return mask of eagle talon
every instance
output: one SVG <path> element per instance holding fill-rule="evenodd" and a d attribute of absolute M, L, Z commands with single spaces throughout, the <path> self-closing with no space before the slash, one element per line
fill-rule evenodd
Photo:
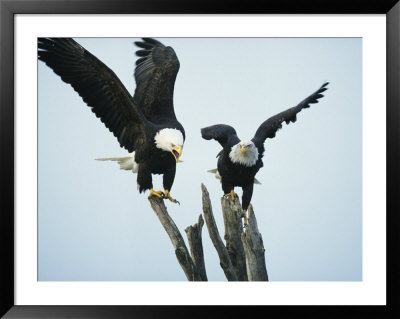
<path fill-rule="evenodd" d="M 225 197 L 231 197 L 231 200 L 234 201 L 234 199 L 238 197 L 238 195 L 233 191 L 235 190 L 231 190 L 231 192 L 227 194 L 224 194 Z"/>
<path fill-rule="evenodd" d="M 163 198 L 163 194 L 164 195 L 162 191 L 161 190 L 159 191 L 154 191 L 151 187 L 150 192 L 148 198 L 152 197 L 153 196 L 160 197 L 158 198 Z"/>
<path fill-rule="evenodd" d="M 164 192 L 163 197 L 165 199 L 169 199 L 171 202 L 176 203 L 179 205 L 180 205 L 180 202 L 173 198 L 171 196 L 168 190 L 165 190 L 165 194 Z"/>

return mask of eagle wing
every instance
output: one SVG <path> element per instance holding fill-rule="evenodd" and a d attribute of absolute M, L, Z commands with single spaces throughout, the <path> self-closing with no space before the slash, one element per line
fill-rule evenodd
<path fill-rule="evenodd" d="M 136 51 L 136 55 L 140 57 L 136 62 L 136 66 L 134 74 L 136 82 L 136 88 L 134 96 L 134 100 L 141 109 L 147 119 L 155 123 L 160 124 L 169 120 L 176 120 L 173 104 L 173 98 L 174 86 L 180 63 L 173 49 L 165 46 L 159 41 L 149 38 L 143 38 L 141 42 L 135 42 L 135 44 L 143 49 Z"/>
<path fill-rule="evenodd" d="M 120 146 L 131 152 L 137 149 L 139 145 L 144 146 L 153 125 L 143 115 L 140 109 L 138 109 L 129 93 L 114 72 L 92 54 L 71 38 L 38 38 L 38 58 L 44 62 L 65 82 L 70 84 L 77 93 L 81 96 L 83 100 L 119 141 Z"/>
<path fill-rule="evenodd" d="M 262 145 L 267 138 L 274 138 L 277 131 L 282 127 L 282 123 L 285 122 L 288 124 L 291 122 L 295 123 L 297 114 L 303 109 L 310 107 L 310 104 L 318 103 L 318 99 L 325 96 L 321 93 L 327 90 L 326 86 L 330 83 L 326 82 L 315 92 L 299 103 L 297 106 L 290 108 L 271 117 L 262 123 L 257 130 L 252 140 L 256 145 Z"/>
<path fill-rule="evenodd" d="M 219 142 L 222 147 L 226 146 L 228 142 L 233 145 L 239 142 L 240 141 L 236 134 L 236 132 L 234 128 L 228 125 L 222 124 L 219 124 L 215 125 L 203 128 L 201 130 L 202 137 L 207 140 L 209 140 L 213 139 Z"/>

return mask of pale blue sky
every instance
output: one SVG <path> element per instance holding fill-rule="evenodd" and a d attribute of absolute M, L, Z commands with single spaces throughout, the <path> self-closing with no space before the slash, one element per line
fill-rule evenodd
<path fill-rule="evenodd" d="M 220 203 L 222 192 L 219 181 L 206 171 L 216 167 L 216 155 L 220 149 L 218 142 L 202 140 L 200 127 L 221 123 L 233 125 L 241 139 L 250 139 L 265 119 L 296 104 L 319 88 L 326 81 L 331 82 L 324 98 L 299 114 L 296 122 L 282 128 L 273 139 L 268 139 L 265 144 L 264 166 L 256 176 L 262 184 L 255 186 L 252 202 L 264 242 L 268 273 L 271 281 L 353 281 L 362 280 L 362 70 L 362 39 L 353 38 L 159 38 L 164 44 L 174 47 L 181 64 L 176 83 L 174 100 L 176 115 L 186 130 L 186 140 L 171 194 L 181 202 L 180 206 L 167 202 L 169 212 L 184 236 L 186 227 L 195 223 L 202 211 L 200 183 L 204 183 L 210 192 L 215 217 L 222 236 L 223 224 Z M 176 259 L 171 242 L 147 201 L 147 194 L 139 194 L 136 188 L 136 175 L 119 169 L 116 163 L 95 161 L 94 158 L 124 155 L 126 151 L 120 148 L 116 139 L 94 115 L 74 90 L 42 63 L 38 62 L 39 79 L 38 118 L 39 163 L 38 244 L 39 280 L 50 281 L 186 281 L 185 276 Z M 134 92 L 135 38 L 77 38 L 76 40 L 111 68 L 130 92 Z M 203 241 L 208 279 L 216 281 L 226 280 L 205 226 L 203 227 Z M 154 189 L 162 189 L 161 176 L 154 176 Z"/>

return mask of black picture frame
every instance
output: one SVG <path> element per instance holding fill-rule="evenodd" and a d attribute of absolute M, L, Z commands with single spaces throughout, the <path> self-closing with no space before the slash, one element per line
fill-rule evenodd
<path fill-rule="evenodd" d="M 396 243 L 399 243 L 398 219 L 399 207 L 396 194 L 399 177 L 397 166 L 399 162 L 399 152 L 398 141 L 400 126 L 399 120 L 400 92 L 399 72 L 400 24 L 400 5 L 398 0 L 357 0 L 339 1 L 327 0 L 323 1 L 309 0 L 278 0 L 259 2 L 248 1 L 242 3 L 207 1 L 115 0 L 54 0 L 50 1 L 0 0 L 1 39 L 0 106 L 0 180 L 2 185 L 0 223 L 1 260 L 0 267 L 0 314 L 6 318 L 127 318 L 204 317 L 211 314 L 217 316 L 247 316 L 251 310 L 269 317 L 329 317 L 352 318 L 359 315 L 376 318 L 389 318 L 400 317 L 398 304 L 399 266 Z M 14 156 L 14 18 L 16 14 L 40 14 L 128 14 L 132 13 L 141 14 L 151 13 L 156 14 L 192 14 L 241 13 L 252 14 L 256 13 L 275 14 L 386 14 L 387 22 L 387 105 L 386 109 L 387 137 L 386 141 L 387 171 L 387 306 L 224 306 L 34 306 L 15 306 L 14 301 Z"/>

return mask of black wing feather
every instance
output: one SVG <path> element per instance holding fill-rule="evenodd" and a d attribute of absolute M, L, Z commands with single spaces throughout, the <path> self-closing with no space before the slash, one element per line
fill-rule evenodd
<path fill-rule="evenodd" d="M 252 140 L 256 145 L 263 144 L 266 138 L 274 138 L 277 131 L 282 127 L 282 123 L 285 122 L 288 124 L 291 122 L 295 122 L 297 118 L 297 113 L 299 113 L 302 109 L 310 107 L 310 104 L 318 103 L 318 99 L 319 99 L 325 95 L 321 94 L 321 93 L 327 90 L 326 86 L 330 83 L 326 82 L 315 92 L 302 101 L 296 106 L 288 109 L 271 117 L 262 123 L 257 130 Z"/>
<path fill-rule="evenodd" d="M 201 130 L 202 137 L 207 140 L 214 139 L 219 142 L 222 147 L 225 147 L 229 141 L 229 144 L 235 144 L 239 142 L 240 141 L 238 137 L 234 128 L 228 125 L 222 124 L 218 124 L 216 125 L 215 125 L 203 128 Z"/>
<path fill-rule="evenodd" d="M 180 66 L 179 61 L 173 49 L 165 46 L 160 42 L 154 39 L 144 37 L 142 42 L 134 42 L 137 46 L 143 49 L 136 52 L 136 55 L 140 57 L 136 62 L 136 66 L 134 74 L 137 85 L 134 96 L 134 100 L 142 110 L 147 119 L 155 123 L 161 123 L 169 120 L 176 121 L 173 104 L 173 96 L 175 80 Z"/>
<path fill-rule="evenodd" d="M 114 72 L 92 54 L 71 38 L 38 38 L 38 58 L 44 62 L 65 82 L 70 84 L 77 93 L 81 96 L 84 101 L 100 119 L 119 141 L 120 145 L 130 152 L 134 151 L 139 145 L 144 145 L 149 131 L 152 124 L 146 120 L 142 113 L 136 106 L 131 96 Z"/>

